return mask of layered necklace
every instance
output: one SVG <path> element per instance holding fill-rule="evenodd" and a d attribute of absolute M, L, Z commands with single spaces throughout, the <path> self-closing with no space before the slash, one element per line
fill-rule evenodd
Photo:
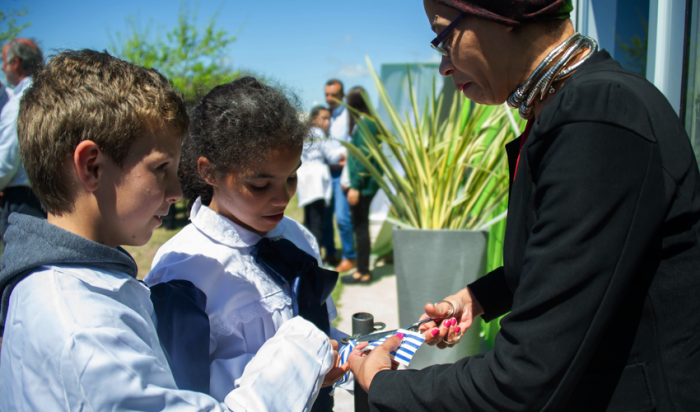
<path fill-rule="evenodd" d="M 522 118 L 529 119 L 533 117 L 533 105 L 538 95 L 541 102 L 547 94 L 554 94 L 555 90 L 552 84 L 567 78 L 598 49 L 598 44 L 593 38 L 575 33 L 549 53 L 528 78 L 526 82 L 510 95 L 507 102 L 511 108 L 519 108 L 519 113 Z M 587 49 L 591 52 L 570 66 L 570 61 Z"/>

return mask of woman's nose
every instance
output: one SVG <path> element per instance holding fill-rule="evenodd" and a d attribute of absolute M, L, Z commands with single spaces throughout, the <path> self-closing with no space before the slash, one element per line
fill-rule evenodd
<path fill-rule="evenodd" d="M 442 56 L 441 65 L 440 63 L 439 71 L 442 76 L 448 77 L 452 75 L 455 68 L 450 58 L 446 56 Z"/>

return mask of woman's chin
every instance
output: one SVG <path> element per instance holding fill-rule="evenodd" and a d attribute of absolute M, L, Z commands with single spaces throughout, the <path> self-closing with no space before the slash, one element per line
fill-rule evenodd
<path fill-rule="evenodd" d="M 462 91 L 465 97 L 471 101 L 483 105 L 501 105 L 506 101 L 508 96 L 501 98 L 494 96 L 492 92 L 490 95 L 486 95 L 483 90 L 478 84 L 474 83 L 469 83 Z"/>

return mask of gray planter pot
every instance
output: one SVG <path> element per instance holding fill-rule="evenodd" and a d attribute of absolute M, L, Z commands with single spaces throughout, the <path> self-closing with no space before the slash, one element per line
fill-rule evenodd
<path fill-rule="evenodd" d="M 457 292 L 485 273 L 488 232 L 464 230 L 441 230 L 401 229 L 395 228 L 393 232 L 394 246 L 394 261 L 396 270 L 400 325 L 405 326 L 417 321 L 424 312 L 425 303 L 440 301 L 444 298 Z M 480 325 L 478 319 L 455 347 L 441 350 L 436 347 L 424 345 L 418 350 L 411 363 L 411 369 L 419 369 L 435 364 L 453 363 L 465 357 L 478 353 L 480 348 Z"/>

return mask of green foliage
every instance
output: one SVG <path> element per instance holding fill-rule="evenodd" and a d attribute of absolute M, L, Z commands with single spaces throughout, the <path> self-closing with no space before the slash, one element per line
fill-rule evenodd
<path fill-rule="evenodd" d="M 392 104 L 381 81 L 368 60 L 368 64 L 382 103 L 391 119 L 391 128 L 383 122 L 369 100 L 370 116 L 379 128 L 378 140 L 370 139 L 367 143 L 368 157 L 350 143 L 344 144 L 348 150 L 369 172 L 388 196 L 395 223 L 405 227 L 431 229 L 482 229 L 489 226 L 496 210 L 506 202 L 508 191 L 507 159 L 504 144 L 515 137 L 506 109 L 502 106 L 492 107 L 474 104 L 460 95 L 455 96 L 446 119 L 439 118 L 445 96 L 437 96 L 433 82 L 433 97 L 422 112 L 418 109 L 415 94 L 410 84 L 413 114 L 402 117 Z M 385 153 L 385 146 L 399 165 L 400 169 L 393 166 L 390 156 Z M 357 127 L 367 127 L 362 122 Z M 375 167 L 370 158 L 380 166 Z"/>
<path fill-rule="evenodd" d="M 28 22 L 24 24 L 18 25 L 16 19 L 20 17 L 26 16 L 29 12 L 24 8 L 18 11 L 12 10 L 7 13 L 0 11 L 0 44 L 4 44 L 9 41 L 17 37 L 21 31 L 30 26 L 32 22 Z"/>
<path fill-rule="evenodd" d="M 226 30 L 215 27 L 215 15 L 211 17 L 203 30 L 198 29 L 196 24 L 198 15 L 196 8 L 193 12 L 182 2 L 176 27 L 163 36 L 159 33 L 152 37 L 148 28 L 142 30 L 133 15 L 128 18 L 129 34 L 116 33 L 116 41 L 112 39 L 109 50 L 116 55 L 135 64 L 150 68 L 154 68 L 164 74 L 183 95 L 188 105 L 193 105 L 212 88 L 220 84 L 230 82 L 241 76 L 240 72 L 233 70 L 226 60 L 227 47 L 236 40 L 236 36 L 230 36 Z"/>

